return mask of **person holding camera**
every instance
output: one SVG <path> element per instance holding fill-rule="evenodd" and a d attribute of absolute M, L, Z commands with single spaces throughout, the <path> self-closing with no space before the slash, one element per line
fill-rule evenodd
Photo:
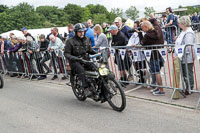
<path fill-rule="evenodd" d="M 141 23 L 141 27 L 144 32 L 146 32 L 147 33 L 143 36 L 142 32 L 138 32 L 138 33 L 140 40 L 140 44 L 144 46 L 153 45 L 157 45 L 164 44 L 164 40 L 161 28 L 155 24 L 155 26 L 153 26 L 151 22 L 147 21 L 145 21 Z M 150 47 L 147 49 L 152 49 L 151 53 L 150 62 L 150 69 L 152 74 L 155 74 L 156 80 L 158 85 L 161 86 L 162 86 L 162 81 L 160 73 L 161 67 L 164 63 L 164 61 L 158 50 L 154 50 L 156 49 L 154 47 Z M 160 87 L 153 90 L 153 95 L 160 96 L 165 95 L 165 93 L 162 87 Z M 158 48 L 157 46 L 156 48 Z"/>
<path fill-rule="evenodd" d="M 137 51 L 136 55 L 137 53 L 137 58 L 134 58 L 133 61 L 134 66 L 136 71 L 137 71 L 137 73 L 139 76 L 139 81 L 137 82 L 141 83 L 145 83 L 144 75 L 144 71 L 142 71 L 142 69 L 146 69 L 146 66 L 145 57 L 143 53 L 140 49 L 135 48 L 136 52 Z M 139 38 L 138 33 L 141 29 L 141 27 L 139 25 L 139 21 L 135 21 L 134 24 L 134 28 L 130 31 L 129 32 L 133 33 L 131 37 L 128 42 L 128 45 L 126 46 L 136 47 L 134 46 L 140 45 L 140 41 Z M 134 52 L 133 54 L 135 54 Z"/>

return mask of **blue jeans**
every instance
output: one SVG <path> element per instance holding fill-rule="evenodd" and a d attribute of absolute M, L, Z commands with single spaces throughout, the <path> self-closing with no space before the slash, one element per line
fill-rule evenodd
<path fill-rule="evenodd" d="M 166 30 L 166 38 L 167 44 L 174 44 L 173 38 L 175 29 L 172 27 L 167 27 Z"/>
<path fill-rule="evenodd" d="M 164 64 L 164 62 L 163 58 L 159 58 L 161 59 L 155 59 L 157 60 L 150 61 L 150 65 L 151 73 L 154 74 L 159 74 L 161 69 Z"/>

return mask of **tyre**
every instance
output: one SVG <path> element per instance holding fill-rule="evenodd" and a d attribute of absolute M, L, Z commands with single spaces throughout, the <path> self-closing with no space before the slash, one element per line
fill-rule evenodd
<path fill-rule="evenodd" d="M 0 74 L 0 89 L 2 89 L 4 85 L 4 81 L 2 76 Z"/>
<path fill-rule="evenodd" d="M 73 92 L 77 99 L 81 101 L 85 101 L 86 99 L 84 92 L 84 90 L 82 89 L 80 81 L 77 76 L 70 76 L 70 79 Z"/>
<path fill-rule="evenodd" d="M 114 79 L 109 79 L 107 82 L 106 88 L 107 91 L 105 95 L 108 102 L 111 107 L 115 110 L 120 112 L 124 110 L 126 106 L 126 97 L 122 88 L 120 84 Z"/>

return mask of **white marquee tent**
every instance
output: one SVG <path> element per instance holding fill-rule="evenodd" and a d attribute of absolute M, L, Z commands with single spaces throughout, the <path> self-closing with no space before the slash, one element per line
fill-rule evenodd
<path fill-rule="evenodd" d="M 51 28 L 44 28 L 40 29 L 31 29 L 27 31 L 31 34 L 31 35 L 37 39 L 38 36 L 42 34 L 44 34 L 46 36 L 51 32 Z M 13 31 L 9 31 L 1 34 L 1 37 L 3 35 L 7 35 L 9 38 L 9 34 L 11 33 L 14 33 L 16 37 L 20 36 L 24 36 L 22 32 L 23 31 L 15 30 L 11 30 Z M 63 37 L 65 32 L 68 33 L 68 31 L 67 27 L 57 27 L 59 32 L 59 35 L 60 33 Z"/>

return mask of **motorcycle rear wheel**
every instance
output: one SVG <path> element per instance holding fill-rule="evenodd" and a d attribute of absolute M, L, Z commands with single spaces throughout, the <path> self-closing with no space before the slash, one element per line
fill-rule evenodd
<path fill-rule="evenodd" d="M 85 101 L 86 99 L 86 95 L 85 97 L 84 91 L 81 87 L 81 85 L 77 82 L 80 82 L 78 78 L 78 76 L 72 76 L 74 77 L 70 76 L 70 78 L 74 78 L 71 80 L 71 84 L 73 92 L 76 97 L 79 101 Z"/>

